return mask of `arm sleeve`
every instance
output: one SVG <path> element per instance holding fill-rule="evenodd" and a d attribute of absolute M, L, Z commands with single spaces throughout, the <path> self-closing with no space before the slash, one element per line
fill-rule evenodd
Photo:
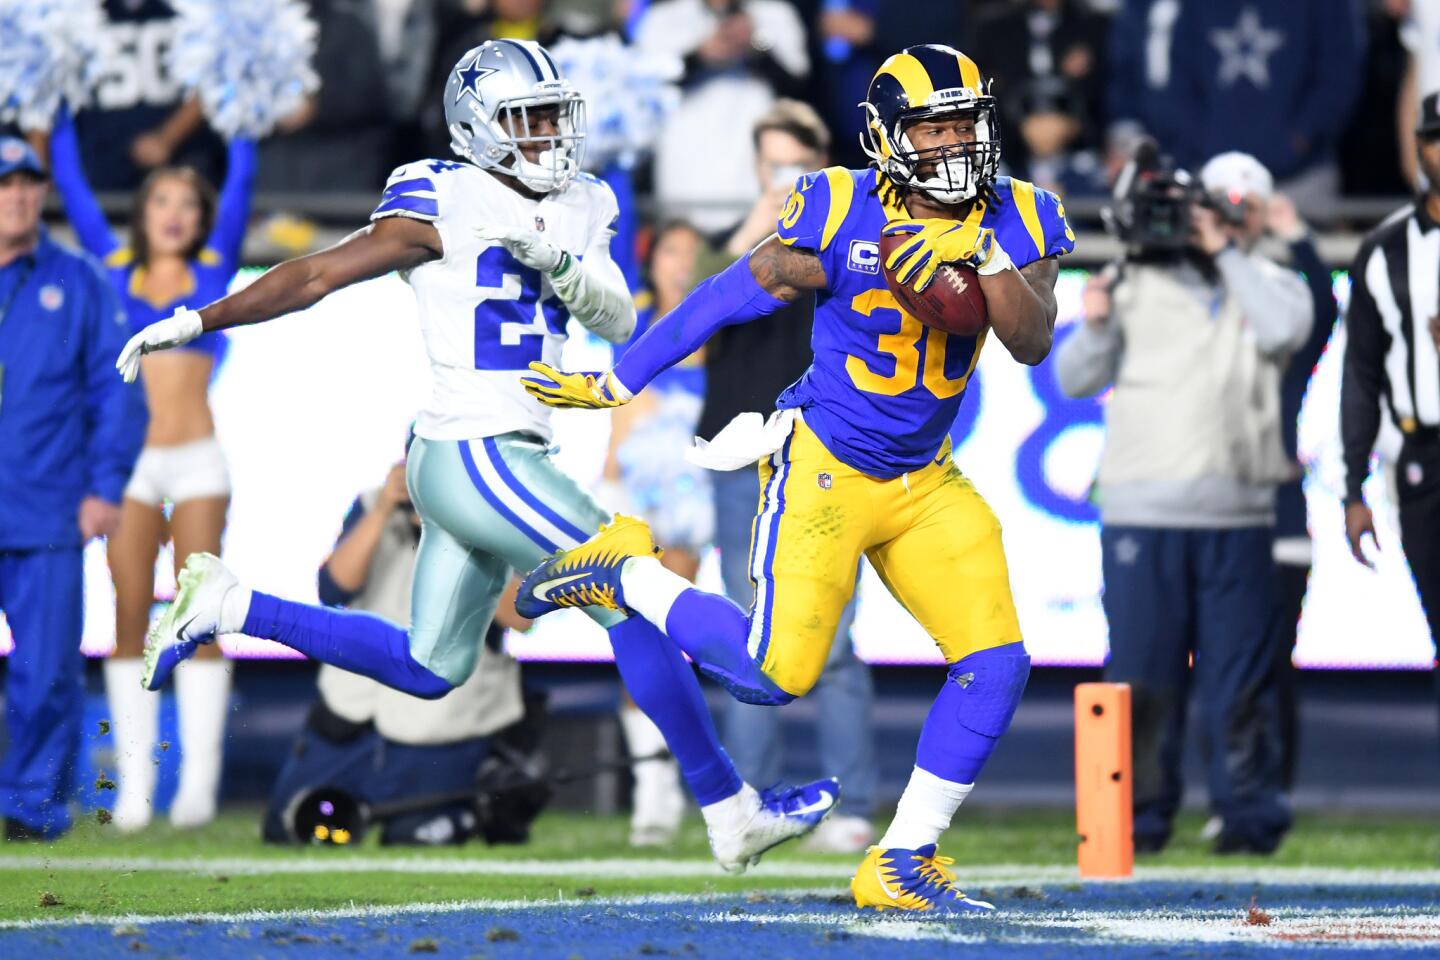
<path fill-rule="evenodd" d="M 114 362 L 126 343 L 128 329 L 118 299 L 105 278 L 91 267 L 92 276 L 84 286 L 83 327 L 86 340 L 84 377 L 88 433 L 87 441 L 88 493 L 118 505 L 142 447 L 148 422 L 148 412 L 140 381 L 128 385 L 115 373 Z"/>
<path fill-rule="evenodd" d="M 208 245 L 218 252 L 231 270 L 238 269 L 248 220 L 257 165 L 257 147 L 253 140 L 238 138 L 231 141 L 228 150 L 226 178 L 218 202 L 215 224 Z"/>
<path fill-rule="evenodd" d="M 1063 393 L 1070 398 L 1088 397 L 1099 393 L 1115 382 L 1123 349 L 1123 336 L 1113 320 L 1103 328 L 1098 329 L 1087 323 L 1081 323 L 1075 333 L 1065 338 L 1057 347 L 1055 359 L 1057 381 Z"/>
<path fill-rule="evenodd" d="M 1255 259 L 1232 247 L 1221 252 L 1214 260 L 1225 286 L 1238 300 L 1247 323 L 1254 332 L 1261 352 L 1269 357 L 1291 354 L 1303 344 L 1310 333 L 1313 321 L 1313 303 L 1301 279 L 1290 270 L 1268 271 Z"/>
<path fill-rule="evenodd" d="M 358 595 L 358 591 L 350 591 L 341 587 L 330 574 L 328 557 L 318 570 L 317 577 L 317 595 L 321 604 L 328 606 L 346 606 Z M 343 521 L 341 531 L 336 542 L 337 547 L 356 525 L 366 512 L 361 500 L 358 496 L 352 504 Z"/>
<path fill-rule="evenodd" d="M 620 268 L 611 257 L 611 241 L 615 234 L 620 211 L 609 187 L 603 189 L 604 203 L 597 227 L 593 232 L 583 258 L 572 259 L 561 275 L 549 277 L 551 287 L 577 320 L 589 330 L 612 344 L 623 343 L 633 332 L 637 323 L 634 302 Z"/>
<path fill-rule="evenodd" d="M 787 304 L 763 289 L 752 274 L 747 254 L 721 272 L 703 281 L 673 310 L 657 321 L 628 348 L 613 370 L 614 377 L 632 394 L 638 393 L 659 374 L 695 351 L 715 332 L 725 326 L 740 324 L 778 311 Z"/>
<path fill-rule="evenodd" d="M 63 203 L 67 217 L 83 247 L 95 257 L 102 260 L 115 250 L 119 245 L 99 204 L 91 190 L 82 165 L 78 140 L 73 120 L 68 110 L 63 108 L 58 114 L 50 140 L 50 174 Z"/>
<path fill-rule="evenodd" d="M 1370 459 L 1380 427 L 1380 397 L 1384 383 L 1383 360 L 1390 343 L 1369 288 L 1367 272 L 1375 257 L 1373 248 L 1363 247 L 1351 271 L 1353 286 L 1345 318 L 1346 342 L 1342 371 L 1340 422 L 1345 470 L 1345 499 L 1347 503 L 1363 503 L 1362 486 L 1369 472 Z"/>

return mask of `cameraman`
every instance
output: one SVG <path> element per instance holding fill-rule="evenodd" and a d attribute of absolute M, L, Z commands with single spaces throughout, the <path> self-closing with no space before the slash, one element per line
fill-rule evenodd
<path fill-rule="evenodd" d="M 1281 444 L 1280 378 L 1289 356 L 1304 342 L 1312 322 L 1312 301 L 1300 277 L 1253 251 L 1263 232 L 1273 181 L 1252 156 L 1227 152 L 1206 163 L 1198 189 L 1187 174 L 1143 159 L 1143 150 L 1118 180 L 1112 222 L 1128 245 L 1125 263 L 1091 280 L 1084 294 L 1085 322 L 1058 348 L 1057 376 L 1069 397 L 1091 396 L 1114 384 L 1097 484 L 1101 508 L 1104 596 L 1111 651 L 1105 679 L 1132 684 L 1135 849 L 1151 853 L 1165 846 L 1182 796 L 1181 765 L 1191 655 L 1210 755 L 1206 768 L 1213 806 L 1224 821 L 1215 851 L 1271 853 L 1291 823 L 1282 795 L 1273 669 L 1266 637 L 1272 606 L 1272 546 L 1276 487 L 1294 473 Z"/>
<path fill-rule="evenodd" d="M 519 664 L 502 650 L 503 628 L 526 629 L 530 624 L 513 611 L 513 585 L 501 601 L 493 623 L 474 623 L 475 631 L 488 631 L 476 668 L 467 681 L 439 700 L 425 700 L 388 688 L 373 680 L 324 664 L 316 678 L 320 694 L 272 791 L 263 833 L 268 842 L 287 843 L 295 840 L 289 821 L 296 799 L 321 785 L 338 788 L 368 803 L 401 801 L 416 795 L 467 788 L 490 759 L 494 740 L 534 740 L 528 700 L 522 695 Z M 408 623 L 412 576 L 421 523 L 409 499 L 403 460 L 391 468 L 384 484 L 358 496 L 345 519 L 337 544 L 318 572 L 318 594 L 322 603 L 370 612 L 399 623 Z M 478 822 L 470 805 L 458 803 L 432 807 L 386 821 L 380 841 L 384 844 L 420 845 L 459 844 L 478 834 L 490 842 L 523 841 L 531 812 L 516 822 Z"/>

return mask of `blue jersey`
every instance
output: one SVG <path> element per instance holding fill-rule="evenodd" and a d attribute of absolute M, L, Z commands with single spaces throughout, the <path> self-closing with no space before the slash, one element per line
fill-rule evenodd
<path fill-rule="evenodd" d="M 138 384 L 125 384 L 115 373 L 114 360 L 129 336 L 114 293 L 90 258 L 57 245 L 43 232 L 35 251 L 0 267 L 0 550 L 81 546 L 76 514 L 83 498 L 91 494 L 118 505 L 141 448 L 148 421 L 145 399 Z"/>
<path fill-rule="evenodd" d="M 952 424 L 987 335 L 953 336 L 926 326 L 900 309 L 881 272 L 878 241 L 885 222 L 910 215 L 881 200 L 877 171 L 834 168 L 802 176 L 788 199 L 777 229 L 781 242 L 817 253 L 827 278 L 826 288 L 818 292 L 811 340 L 815 360 L 802 378 L 781 394 L 778 407 L 803 409 L 806 422 L 836 458 L 870 476 L 889 479 L 924 466 L 937 454 Z M 973 212 L 1019 268 L 1040 259 L 1071 252 L 1075 240 L 1058 197 L 1023 181 L 1001 176 L 994 184 L 991 196 L 976 202 Z"/>
<path fill-rule="evenodd" d="M 226 179 L 218 200 L 214 226 L 204 248 L 188 264 L 192 282 L 190 290 L 167 303 L 151 303 L 140 294 L 144 268 L 135 258 L 133 251 L 116 238 L 91 190 L 81 163 L 73 123 L 63 113 L 57 122 L 51 140 L 51 174 L 64 203 L 68 218 L 85 250 L 100 259 L 120 300 L 132 333 L 165 318 L 182 306 L 197 308 L 225 296 L 238 267 L 248 218 L 251 192 L 256 166 L 256 144 L 240 138 L 230 143 Z M 209 331 L 177 349 L 205 352 L 220 361 L 228 341 L 221 331 Z"/>

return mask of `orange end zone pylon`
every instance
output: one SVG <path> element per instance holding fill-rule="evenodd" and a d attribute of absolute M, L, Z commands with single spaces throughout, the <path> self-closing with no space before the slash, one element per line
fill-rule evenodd
<path fill-rule="evenodd" d="M 1082 878 L 1119 878 L 1132 876 L 1134 857 L 1132 807 L 1131 703 L 1129 684 L 1083 682 L 1075 687 L 1075 739 L 1076 803 L 1079 873 Z"/>

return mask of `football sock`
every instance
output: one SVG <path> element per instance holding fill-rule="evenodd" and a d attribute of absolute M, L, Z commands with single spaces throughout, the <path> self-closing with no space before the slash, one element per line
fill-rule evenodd
<path fill-rule="evenodd" d="M 170 808 L 170 819 L 173 825 L 182 828 L 200 826 L 214 818 L 221 774 L 225 731 L 233 672 L 232 664 L 226 659 L 190 659 L 178 667 L 175 674 L 175 683 L 181 758 L 178 790 Z"/>
<path fill-rule="evenodd" d="M 718 834 L 730 834 L 740 831 L 748 825 L 760 808 L 759 794 L 749 784 L 742 784 L 742 789 L 729 797 L 713 803 L 702 805 L 701 812 L 709 831 Z"/>
<path fill-rule="evenodd" d="M 923 724 L 917 749 L 917 762 L 891 826 L 879 845 L 886 848 L 914 849 L 938 840 L 1010 723 L 1028 677 L 1030 659 L 1018 642 L 976 652 L 949 666 L 946 680 Z"/>
<path fill-rule="evenodd" d="M 659 628 L 699 665 L 703 672 L 727 688 L 732 695 L 745 702 L 775 705 L 788 702 L 794 698 L 776 686 L 763 673 L 748 649 L 749 619 L 743 610 L 727 597 L 698 590 L 683 578 L 666 569 L 654 558 L 640 557 L 626 561 L 621 576 L 625 602 L 628 607 Z"/>
<path fill-rule="evenodd" d="M 221 609 L 216 631 L 217 635 L 243 632 L 253 594 L 252 589 L 236 584 L 227 590 L 222 600 Z"/>
<path fill-rule="evenodd" d="M 728 755 L 723 749 L 694 671 L 674 644 L 667 641 L 657 628 L 640 617 L 630 617 L 608 629 L 618 671 L 635 703 L 657 726 L 698 802 L 703 806 L 738 794 L 743 784 Z"/>
<path fill-rule="evenodd" d="M 973 783 L 961 783 L 945 780 L 915 765 L 898 805 L 894 818 L 878 845 L 884 849 L 899 849 L 914 850 L 938 841 L 941 834 L 949 827 L 954 813 L 973 787 Z"/>
<path fill-rule="evenodd" d="M 144 664 L 142 658 L 112 656 L 105 661 L 103 667 L 118 784 L 112 816 L 116 828 L 125 832 L 141 829 L 150 822 L 156 776 L 154 750 L 157 738 L 160 701 L 160 694 L 145 689 L 141 683 Z"/>
<path fill-rule="evenodd" d="M 277 641 L 315 660 L 369 677 L 395 689 L 426 699 L 437 699 L 453 689 L 453 684 L 419 664 L 410 653 L 407 631 L 373 614 L 315 606 L 285 600 L 254 590 L 240 633 Z"/>

